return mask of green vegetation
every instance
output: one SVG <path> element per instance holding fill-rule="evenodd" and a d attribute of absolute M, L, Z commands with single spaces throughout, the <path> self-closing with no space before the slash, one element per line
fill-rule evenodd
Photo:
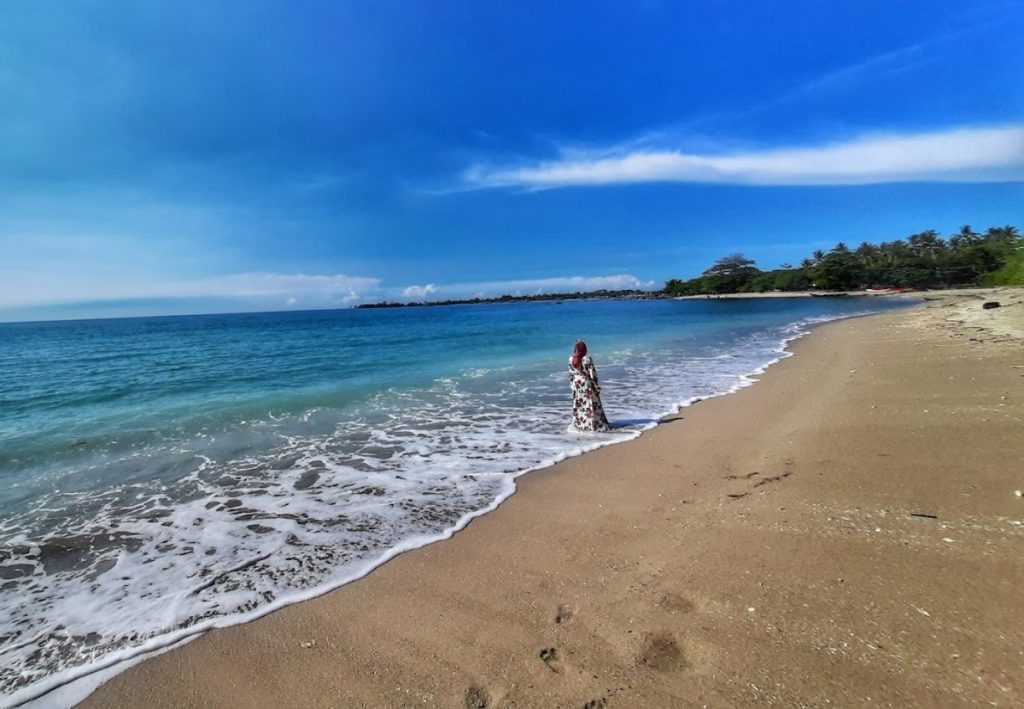
<path fill-rule="evenodd" d="M 1003 285 L 1024 285 L 1024 253 L 1019 253 L 1010 257 L 1002 267 L 982 277 L 981 281 L 982 285 L 992 286 Z"/>
<path fill-rule="evenodd" d="M 719 259 L 698 277 L 686 281 L 675 279 L 667 281 L 663 293 L 672 296 L 777 291 L 802 291 L 812 288 L 828 290 L 856 290 L 873 287 L 943 288 L 980 285 L 1024 285 L 1024 238 L 1015 226 L 992 227 L 982 234 L 974 232 L 970 226 L 965 226 L 945 240 L 934 229 L 918 233 L 903 240 L 873 244 L 865 242 L 852 251 L 845 243 L 839 243 L 828 252 L 816 251 L 796 268 L 786 263 L 776 270 L 762 271 L 749 259 L 740 254 L 733 254 Z"/>

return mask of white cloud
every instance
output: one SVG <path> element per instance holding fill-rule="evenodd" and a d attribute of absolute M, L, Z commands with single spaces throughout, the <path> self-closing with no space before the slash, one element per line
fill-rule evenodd
<path fill-rule="evenodd" d="M 427 295 L 434 295 L 436 299 L 484 298 L 501 296 L 507 294 L 511 295 L 577 292 L 585 292 L 599 290 L 615 290 L 648 289 L 656 287 L 653 281 L 643 281 L 631 274 L 618 274 L 607 276 L 570 276 L 535 279 L 458 283 L 437 286 L 433 284 L 424 287 L 410 286 L 402 291 L 402 295 L 408 297 L 423 297 Z"/>
<path fill-rule="evenodd" d="M 463 179 L 472 188 L 517 187 L 544 189 L 573 186 L 661 182 L 711 183 L 753 185 L 846 185 L 922 181 L 963 182 L 1015 181 L 1024 179 L 1024 124 L 985 128 L 961 128 L 927 133 L 871 135 L 843 142 L 712 154 L 695 154 L 666 149 L 611 149 L 602 151 L 603 156 L 594 158 L 566 153 L 561 159 L 513 167 L 476 165 L 464 172 Z"/>
<path fill-rule="evenodd" d="M 406 297 L 422 298 L 435 293 L 437 289 L 435 284 L 428 284 L 424 286 L 413 285 L 406 288 L 402 291 L 402 295 Z"/>

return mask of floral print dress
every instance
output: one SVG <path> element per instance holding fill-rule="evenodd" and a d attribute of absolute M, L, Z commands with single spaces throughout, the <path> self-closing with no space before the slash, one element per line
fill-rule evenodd
<path fill-rule="evenodd" d="M 568 367 L 573 398 L 573 427 L 580 431 L 609 431 L 610 427 L 600 399 L 600 389 L 595 365 L 589 355 L 584 355 L 580 361 L 580 367 L 574 367 L 570 358 Z"/>

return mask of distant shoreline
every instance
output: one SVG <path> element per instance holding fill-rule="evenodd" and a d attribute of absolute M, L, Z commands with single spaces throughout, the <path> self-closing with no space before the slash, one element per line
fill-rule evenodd
<path fill-rule="evenodd" d="M 412 301 L 400 302 L 386 301 L 356 305 L 353 309 L 370 309 L 513 303 L 524 302 L 560 302 L 570 300 L 624 299 L 647 300 L 696 300 L 834 297 L 896 296 L 903 295 L 920 296 L 925 293 L 939 292 L 943 293 L 960 292 L 969 292 L 977 289 L 967 288 L 938 291 L 920 290 L 886 290 L 820 291 L 814 290 L 794 291 L 744 292 L 675 296 L 659 291 L 626 290 L 524 295 L 505 295 L 487 298 L 453 299 L 438 301 Z"/>
<path fill-rule="evenodd" d="M 671 297 L 659 291 L 625 290 L 610 291 L 606 290 L 584 292 L 524 295 L 503 295 L 498 297 L 461 299 L 452 299 L 440 301 L 418 301 L 396 302 L 387 301 L 354 305 L 355 309 L 394 308 L 411 307 L 424 307 L 456 305 L 491 304 L 517 302 L 532 302 L 601 299 L 667 299 Z"/>

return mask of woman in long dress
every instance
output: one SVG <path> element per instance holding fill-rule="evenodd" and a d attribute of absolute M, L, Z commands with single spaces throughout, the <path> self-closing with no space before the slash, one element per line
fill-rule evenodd
<path fill-rule="evenodd" d="M 586 344 L 581 340 L 576 342 L 568 367 L 573 398 L 573 427 L 580 431 L 610 431 L 610 425 L 604 412 L 600 397 L 600 387 L 596 368 L 591 357 L 587 353 Z"/>

